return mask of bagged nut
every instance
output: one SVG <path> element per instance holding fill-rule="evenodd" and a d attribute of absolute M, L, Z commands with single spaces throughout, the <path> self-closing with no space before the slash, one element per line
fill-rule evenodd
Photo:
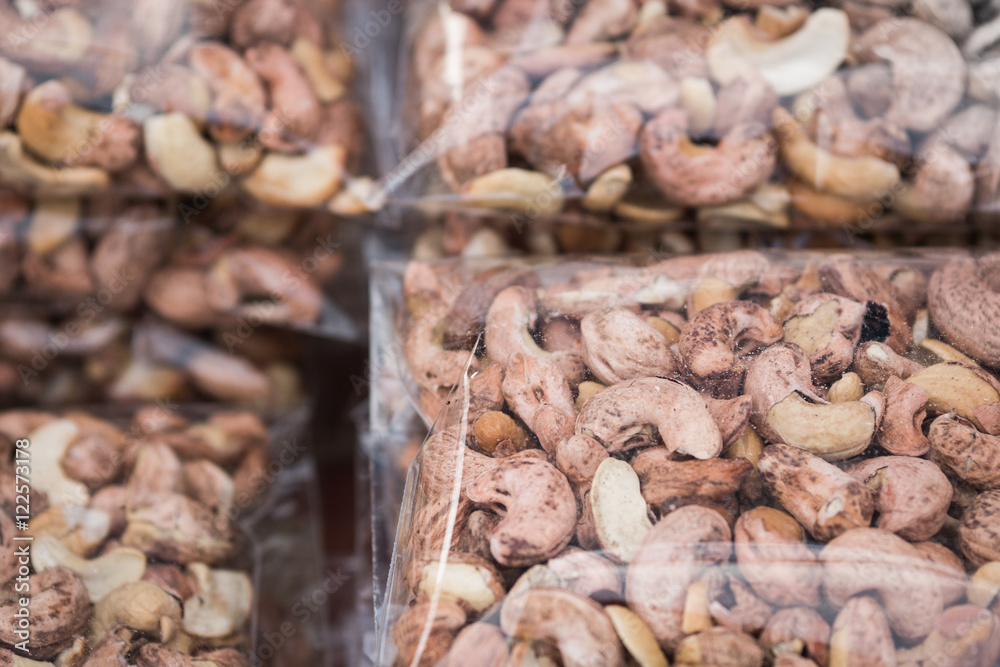
<path fill-rule="evenodd" d="M 658 259 L 549 261 L 416 262 L 379 268 L 402 273 L 400 332 L 408 382 L 425 409 L 440 409 L 409 473 L 386 595 L 377 664 L 437 665 L 546 663 L 572 665 L 994 665 L 1000 663 L 1000 620 L 996 598 L 1000 529 L 992 515 L 1000 505 L 1000 475 L 994 475 L 1000 441 L 1000 256 L 943 250 L 934 252 L 825 254 L 745 251 Z"/>
<path fill-rule="evenodd" d="M 707 225 L 723 221 L 768 228 L 844 228 L 854 235 L 885 228 L 935 227 L 970 219 L 994 220 L 997 208 L 997 13 L 977 2 L 873 3 L 845 0 L 828 3 L 645 2 L 593 0 L 563 4 L 539 0 L 456 1 L 408 6 L 409 36 L 396 89 L 406 95 L 397 107 L 417 112 L 394 120 L 404 128 L 408 152 L 379 183 L 390 197 L 467 209 L 504 209 L 520 223 L 588 218 L 663 225 L 682 219 Z"/>
<path fill-rule="evenodd" d="M 344 340 L 358 338 L 364 303 L 360 290 L 333 291 L 354 279 L 360 258 L 344 250 L 360 247 L 362 229 L 324 211 L 300 211 L 261 204 L 248 198 L 227 195 L 188 204 L 141 203 L 119 196 L 92 198 L 71 197 L 31 199 L 0 188 L 0 258 L 5 260 L 0 271 L 0 296 L 9 300 L 42 302 L 52 311 L 90 321 L 113 314 L 131 313 L 143 306 L 183 329 L 229 329 L 240 341 L 262 325 L 296 328 Z"/>
<path fill-rule="evenodd" d="M 264 327 L 241 339 L 222 329 L 210 341 L 149 318 L 140 320 L 114 315 L 101 316 L 85 301 L 83 310 L 71 318 L 54 318 L 38 306 L 7 307 L 0 323 L 0 403 L 54 406 L 96 401 L 133 403 L 156 400 L 193 402 L 202 399 L 251 406 L 265 414 L 281 414 L 295 407 L 302 400 L 301 357 L 299 347 L 282 331 Z"/>
<path fill-rule="evenodd" d="M 162 404 L 135 410 L 130 421 L 100 418 L 82 410 L 57 414 L 25 410 L 0 412 L 0 445 L 4 453 L 1 473 L 4 483 L 0 520 L 4 550 L 0 579 L 27 597 L 31 630 L 24 634 L 17 611 L 25 604 L 12 595 L 0 602 L 0 658 L 7 664 L 155 665 L 166 664 L 217 665 L 272 664 L 273 653 L 257 652 L 254 631 L 263 632 L 258 614 L 274 591 L 273 575 L 256 570 L 263 561 L 253 554 L 257 540 L 293 540 L 293 530 L 265 529 L 247 517 L 266 500 L 286 496 L 271 462 L 280 450 L 265 425 L 250 412 L 222 411 L 191 419 L 175 408 Z M 305 571 L 283 579 L 285 587 L 317 573 Z M 15 474 L 29 478 L 28 492 L 15 491 Z M 13 547 L 26 545 L 27 563 L 13 558 Z M 296 461 L 286 457 L 280 468 L 290 468 Z M 25 460 L 30 460 L 30 473 L 23 470 Z M 294 630 L 304 631 L 297 618 Z"/>
<path fill-rule="evenodd" d="M 0 49 L 0 87 L 7 93 L 0 107 L 0 184 L 49 197 L 115 192 L 144 196 L 178 195 L 213 198 L 226 191 L 242 191 L 269 205 L 305 208 L 328 207 L 342 214 L 362 214 L 365 179 L 356 178 L 364 136 L 359 110 L 350 95 L 354 63 L 335 37 L 339 16 L 326 3 L 282 0 L 194 0 L 165 4 L 147 0 L 118 0 L 102 3 L 28 3 L 3 0 L 0 15 L 6 36 Z"/>

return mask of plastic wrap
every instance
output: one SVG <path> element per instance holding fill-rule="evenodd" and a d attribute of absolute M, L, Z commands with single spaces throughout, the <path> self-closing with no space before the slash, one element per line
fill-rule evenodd
<path fill-rule="evenodd" d="M 943 250 L 888 253 L 739 252 L 700 256 L 471 265 L 453 262 L 406 264 L 403 294 L 409 311 L 396 324 L 419 337 L 406 339 L 409 378 L 442 407 L 408 474 L 383 605 L 378 611 L 379 665 L 553 664 L 598 665 L 836 665 L 841 664 L 994 665 L 1000 657 L 1000 623 L 995 600 L 1000 472 L 993 457 L 1000 438 L 1000 255 Z"/>
<path fill-rule="evenodd" d="M 401 51 L 395 108 L 404 109 L 385 136 L 395 142 L 396 162 L 379 181 L 390 201 L 433 208 L 500 209 L 520 228 L 546 218 L 581 224 L 592 218 L 645 228 L 726 220 L 746 227 L 843 229 L 855 235 L 881 229 L 914 228 L 996 219 L 998 162 L 996 10 L 992 5 L 960 2 L 947 5 L 855 2 L 776 4 L 720 2 L 551 2 L 547 0 L 427 1 L 406 6 L 407 30 Z"/>
<path fill-rule="evenodd" d="M 4 443 L 3 500 L 4 540 L 9 548 L 12 535 L 29 535 L 33 627 L 27 646 L 31 658 L 145 664 L 189 660 L 184 654 L 221 664 L 272 665 L 322 664 L 321 632 L 324 626 L 322 607 L 313 604 L 313 594 L 325 585 L 318 558 L 314 466 L 302 434 L 305 412 L 295 412 L 268 427 L 250 412 L 162 403 L 129 412 L 118 409 L 73 410 L 57 414 L 32 411 L 0 412 L 0 439 Z M 16 533 L 11 522 L 26 500 L 15 497 L 15 449 L 29 455 L 30 516 Z M 5 634 L 0 650 L 9 662 L 13 644 Z M 5 601 L 2 612 L 8 620 L 16 608 Z M 13 560 L 4 564 L 6 580 L 16 568 Z M 26 437 L 27 449 L 14 445 Z"/>
<path fill-rule="evenodd" d="M 293 0 L 191 0 L 163 3 L 152 0 L 115 0 L 111 2 L 42 2 L 5 0 L 0 9 L 5 34 L 0 49 L 0 88 L 6 92 L 0 114 L 0 183 L 37 194 L 76 195 L 111 191 L 140 196 L 180 195 L 211 199 L 226 191 L 243 191 L 270 205 L 301 208 L 330 207 L 340 213 L 362 213 L 352 189 L 361 181 L 356 180 L 365 137 L 359 111 L 351 97 L 352 59 L 338 41 L 339 15 L 334 3 Z"/>

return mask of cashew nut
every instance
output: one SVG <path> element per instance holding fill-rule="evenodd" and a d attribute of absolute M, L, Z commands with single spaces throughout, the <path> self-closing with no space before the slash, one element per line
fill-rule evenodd
<path fill-rule="evenodd" d="M 87 560 L 77 555 L 52 536 L 44 535 L 36 539 L 32 552 L 32 565 L 37 573 L 55 567 L 64 566 L 80 574 L 89 594 L 90 601 L 95 604 L 112 591 L 122 585 L 139 580 L 143 577 L 146 566 L 146 557 L 140 551 L 126 547 L 119 547 L 93 559 Z"/>

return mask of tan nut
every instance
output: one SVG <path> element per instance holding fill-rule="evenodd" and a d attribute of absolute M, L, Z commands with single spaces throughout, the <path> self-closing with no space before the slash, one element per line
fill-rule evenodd
<path fill-rule="evenodd" d="M 615 605 L 609 605 L 603 608 L 610 618 L 621 641 L 628 653 L 640 667 L 668 667 L 668 662 L 651 631 L 641 618 L 625 606 Z"/>
<path fill-rule="evenodd" d="M 946 362 L 928 367 L 910 376 L 906 381 L 921 388 L 928 396 L 927 411 L 934 414 L 945 414 L 952 412 L 973 422 L 978 428 L 982 427 L 976 416 L 976 409 L 1000 401 L 1000 393 L 995 384 L 990 382 L 973 369 L 954 362 Z"/>
<path fill-rule="evenodd" d="M 145 121 L 143 129 L 144 144 L 148 161 L 155 171 L 177 192 L 199 193 L 209 184 L 217 183 L 221 177 L 214 147 L 201 136 L 199 129 L 191 118 L 178 112 L 150 117 Z"/>
<path fill-rule="evenodd" d="M 714 79 L 724 85 L 737 78 L 749 74 L 757 74 L 770 84 L 779 96 L 793 95 L 806 90 L 819 83 L 835 70 L 847 55 L 850 36 L 850 27 L 847 15 L 843 11 L 832 9 L 820 9 L 811 13 L 800 28 L 791 34 L 775 40 L 762 39 L 753 29 L 747 16 L 738 16 L 724 22 L 714 34 L 706 51 L 708 65 Z"/>
<path fill-rule="evenodd" d="M 29 531 L 30 535 L 36 538 L 51 536 L 58 540 L 73 553 L 79 556 L 88 556 L 97 549 L 109 534 L 111 526 L 111 516 L 103 510 L 83 507 L 74 503 L 62 503 L 50 507 L 33 518 Z"/>
<path fill-rule="evenodd" d="M 62 83 L 52 80 L 37 87 L 24 97 L 17 119 L 17 128 L 22 141 L 35 154 L 51 162 L 73 166 L 95 166 L 113 172 L 123 169 L 136 159 L 138 151 L 138 128 L 124 116 L 97 113 L 73 104 L 70 92 Z"/>
<path fill-rule="evenodd" d="M 260 201 L 274 206 L 295 207 L 317 207 L 328 201 L 340 188 L 345 170 L 346 150 L 341 145 L 316 147 L 301 155 L 286 155 L 271 153 L 264 156 L 257 167 L 242 183 L 243 189 Z"/>
<path fill-rule="evenodd" d="M 96 641 L 119 626 L 146 633 L 167 642 L 179 627 L 181 619 L 181 607 L 177 600 L 153 584 L 145 581 L 138 581 L 125 584 L 115 589 L 101 599 L 95 606 L 94 615 L 89 634 L 92 641 Z"/>
<path fill-rule="evenodd" d="M 0 174 L 5 180 L 31 188 L 43 188 L 52 194 L 75 195 L 100 192 L 110 184 L 110 176 L 106 171 L 91 167 L 54 168 L 38 162 L 25 153 L 20 138 L 11 131 L 0 132 Z"/>
<path fill-rule="evenodd" d="M 863 384 L 859 375 L 853 372 L 846 373 L 833 383 L 827 393 L 826 399 L 831 403 L 840 403 L 860 400 L 864 394 L 864 389 Z"/>
<path fill-rule="evenodd" d="M 562 210 L 564 203 L 563 193 L 559 182 L 543 173 L 514 168 L 505 168 L 482 175 L 467 182 L 462 189 L 462 199 L 468 205 L 481 208 L 505 209 L 523 213 L 530 212 L 534 215 L 552 215 Z"/>
<path fill-rule="evenodd" d="M 46 493 L 51 503 L 76 503 L 84 506 L 90 498 L 90 492 L 86 485 L 71 479 L 66 475 L 62 467 L 62 460 L 68 448 L 79 435 L 79 428 L 71 421 L 63 419 L 47 423 L 34 430 L 29 436 L 32 447 L 32 459 L 33 469 L 32 481 L 33 487 Z"/>
<path fill-rule="evenodd" d="M 648 513 L 647 503 L 640 491 L 639 477 L 628 463 L 612 458 L 606 458 L 598 467 L 594 477 L 590 493 L 590 498 L 597 538 L 604 553 L 615 562 L 628 563 L 652 526 Z"/>
<path fill-rule="evenodd" d="M 523 428 L 513 419 L 504 413 L 497 411 L 489 411 L 480 416 L 474 423 L 474 431 L 478 445 L 484 452 L 493 453 L 502 442 L 509 441 L 516 452 L 528 448 L 528 437 Z"/>
<path fill-rule="evenodd" d="M 773 406 L 767 413 L 766 423 L 771 432 L 777 434 L 779 441 L 798 447 L 830 461 L 844 460 L 860 454 L 866 450 L 871 442 L 881 415 L 864 400 L 823 405 L 808 403 L 799 393 L 793 393 Z"/>
<path fill-rule="evenodd" d="M 990 561 L 979 567 L 969 580 L 967 596 L 969 603 L 985 608 L 995 610 L 997 603 L 997 598 L 1000 593 L 1000 561 Z"/>
<path fill-rule="evenodd" d="M 929 539 L 939 531 L 943 525 L 952 499 L 952 488 L 947 478 L 935 464 L 922 459 L 900 456 L 870 458 L 845 471 L 865 484 L 875 495 L 879 515 L 878 528 L 896 533 L 908 540 L 916 542 Z"/>
<path fill-rule="evenodd" d="M 253 600 L 252 582 L 246 573 L 233 570 L 211 569 L 203 563 L 192 563 L 188 568 L 188 572 L 195 583 L 196 594 L 183 601 L 182 627 L 185 632 L 196 637 L 207 638 L 224 638 L 239 633 L 250 617 Z"/>
<path fill-rule="evenodd" d="M 821 541 L 827 541 L 853 528 L 869 525 L 874 512 L 874 498 L 868 488 L 831 464 L 803 450 L 783 444 L 776 444 L 765 448 L 758 466 L 765 483 L 783 507 L 799 521 L 812 536 Z"/>
<path fill-rule="evenodd" d="M 825 403 L 824 399 L 818 394 L 812 383 L 809 360 L 799 346 L 782 343 L 778 343 L 765 349 L 753 360 L 747 372 L 744 384 L 744 392 L 752 398 L 751 422 L 758 433 L 763 437 L 772 442 L 780 441 L 780 435 L 767 425 L 767 416 L 774 405 L 795 393 L 804 395 L 816 403 Z"/>
<path fill-rule="evenodd" d="M 773 111 L 772 121 L 781 150 L 784 163 L 796 177 L 815 190 L 846 198 L 865 201 L 887 193 L 900 182 L 900 173 L 895 165 L 874 156 L 848 157 L 834 155 L 812 141 L 801 124 L 782 107 L 778 107 Z"/>

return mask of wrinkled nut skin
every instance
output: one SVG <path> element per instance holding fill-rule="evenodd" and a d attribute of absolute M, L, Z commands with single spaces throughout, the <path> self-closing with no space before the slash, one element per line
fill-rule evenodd
<path fill-rule="evenodd" d="M 487 506 L 503 516 L 490 538 L 491 553 L 500 564 L 511 567 L 529 566 L 547 560 L 566 547 L 575 532 L 577 516 L 577 503 L 571 487 L 563 474 L 546 461 L 528 459 L 516 460 L 504 459 L 493 469 L 483 473 L 466 488 L 466 494 L 473 503 Z"/>
<path fill-rule="evenodd" d="M 967 258 L 955 259 L 933 273 L 928 287 L 928 307 L 932 321 L 950 343 L 963 352 L 983 364 L 994 367 L 1000 366 L 1000 334 L 992 324 L 1000 320 L 1000 296 L 996 276 L 1000 267 L 995 255 L 990 255 L 978 260 Z"/>
<path fill-rule="evenodd" d="M 162 492 L 147 496 L 143 506 L 131 508 L 128 514 L 128 524 L 121 538 L 124 545 L 137 548 L 148 555 L 185 565 L 192 562 L 218 563 L 230 556 L 235 546 L 228 524 L 221 525 L 206 507 L 178 493 Z"/>
<path fill-rule="evenodd" d="M 990 490 L 980 494 L 965 511 L 959 529 L 959 535 L 962 552 L 974 566 L 980 566 L 988 562 L 1000 560 L 1000 490 Z"/>
<path fill-rule="evenodd" d="M 622 664 L 624 660 L 622 648 L 613 624 L 601 606 L 589 599 L 564 590 L 545 588 L 537 588 L 506 598 L 500 612 L 500 627 L 508 636 L 549 645 L 558 651 L 562 663 L 568 667 L 595 667 Z"/>
<path fill-rule="evenodd" d="M 510 267 L 502 267 L 483 272 L 461 291 L 444 320 L 443 331 L 443 346 L 447 349 L 471 349 L 479 333 L 485 329 L 487 313 L 495 298 L 508 287 L 517 286 L 536 287 L 538 282 L 537 275 L 532 271 Z"/>
<path fill-rule="evenodd" d="M 933 628 L 944 607 L 943 596 L 934 569 L 928 567 L 925 556 L 905 540 L 887 531 L 871 528 L 858 528 L 844 533 L 830 542 L 819 554 L 823 567 L 823 586 L 826 599 L 836 607 L 843 607 L 852 596 L 864 592 L 876 594 L 881 601 L 890 625 L 895 633 L 905 641 L 911 642 L 924 638 Z"/>
<path fill-rule="evenodd" d="M 91 607 L 88 593 L 81 576 L 64 566 L 58 566 L 34 575 L 31 580 L 31 635 L 28 643 L 29 653 L 33 658 L 48 659 L 55 657 L 74 637 L 84 631 L 91 616 Z M 17 599 L 13 598 L 0 602 L 0 642 L 11 647 L 24 640 L 16 634 L 19 622 L 15 615 L 21 608 Z"/>
<path fill-rule="evenodd" d="M 826 665 L 831 628 L 828 622 L 814 609 L 806 607 L 790 607 L 777 611 L 768 621 L 760 636 L 759 642 L 767 654 L 777 656 L 803 653 L 821 665 Z"/>
<path fill-rule="evenodd" d="M 895 645 L 888 621 L 878 602 L 869 596 L 862 595 L 850 599 L 839 612 L 834 622 L 830 642 L 830 665 L 845 665 L 860 664 L 889 667 L 896 664 Z"/>
<path fill-rule="evenodd" d="M 756 594 L 769 603 L 784 607 L 801 605 L 815 608 L 820 598 L 821 572 L 816 556 L 806 545 L 804 530 L 792 517 L 772 508 L 761 506 L 743 513 L 737 521 L 734 530 L 734 546 L 737 563 L 741 573 Z"/>
<path fill-rule="evenodd" d="M 895 376 L 891 376 L 885 380 L 884 392 L 886 399 L 885 415 L 879 428 L 878 437 L 879 444 L 891 454 L 906 456 L 920 456 L 926 453 L 931 447 L 929 440 L 923 433 L 922 426 L 927 414 L 926 407 L 928 396 L 920 387 L 906 382 Z"/>
<path fill-rule="evenodd" d="M 923 369 L 922 365 L 898 354 L 883 342 L 869 341 L 859 345 L 854 356 L 853 369 L 868 386 L 877 386 L 885 384 L 892 375 L 900 379 L 906 379 Z"/>
<path fill-rule="evenodd" d="M 742 395 L 730 400 L 721 400 L 706 396 L 706 404 L 709 411 L 719 428 L 723 438 L 723 449 L 728 449 L 739 441 L 744 434 L 749 425 L 752 408 L 752 398 L 746 395 Z"/>
<path fill-rule="evenodd" d="M 477 622 L 469 625 L 462 629 L 455 638 L 440 667 L 461 667 L 472 663 L 486 667 L 502 667 L 506 664 L 509 657 L 509 653 L 506 640 L 500 628 L 492 624 Z"/>
<path fill-rule="evenodd" d="M 669 499 L 695 496 L 715 500 L 720 500 L 736 493 L 742 483 L 753 470 L 753 465 L 745 458 L 675 461 L 665 448 L 655 447 L 642 451 L 632 459 L 631 464 L 639 477 L 643 498 L 651 505 L 658 505 Z"/>
<path fill-rule="evenodd" d="M 731 530 L 725 520 L 714 510 L 691 504 L 676 510 L 662 518 L 649 532 L 634 556 L 626 574 L 625 596 L 630 608 L 644 620 L 662 646 L 674 648 L 683 637 L 682 626 L 687 589 L 707 567 L 728 559 L 731 552 Z"/>
<path fill-rule="evenodd" d="M 465 612 L 458 604 L 446 601 L 418 603 L 411 607 L 402 615 L 393 628 L 392 635 L 402 664 L 433 667 L 444 657 L 454 637 L 465 624 L 467 618 Z M 426 632 L 426 642 L 421 642 Z"/>
<path fill-rule="evenodd" d="M 965 571 L 965 564 L 957 554 L 947 547 L 936 542 L 925 541 L 912 544 L 924 557 L 928 564 L 928 570 L 933 573 L 934 580 L 941 590 L 945 606 L 954 604 L 963 598 L 968 587 L 968 577 Z"/>
<path fill-rule="evenodd" d="M 669 377 L 674 373 L 677 364 L 673 353 L 663 336 L 636 314 L 624 309 L 617 309 L 589 314 L 581 322 L 584 361 L 599 381 L 608 385 L 641 377 Z"/>
<path fill-rule="evenodd" d="M 716 147 L 703 149 L 693 146 L 687 137 L 688 125 L 687 113 L 678 109 L 668 109 L 646 124 L 639 135 L 639 154 L 648 176 L 657 189 L 670 201 L 683 206 L 707 206 L 724 204 L 740 198 L 765 181 L 773 170 L 777 154 L 777 145 L 766 131 L 763 124 L 747 123 L 736 125 L 720 141 Z"/>
<path fill-rule="evenodd" d="M 514 413 L 522 419 L 536 436 L 545 452 L 553 452 L 559 440 L 572 434 L 576 415 L 570 387 L 557 367 L 549 360 L 518 352 L 512 355 L 508 360 L 502 385 L 503 395 Z"/>
<path fill-rule="evenodd" d="M 691 319 L 681 332 L 679 347 L 685 373 L 698 385 L 714 389 L 727 396 L 736 394 L 746 369 L 746 363 L 742 358 L 761 348 L 781 340 L 783 332 L 780 324 L 769 311 L 751 302 L 735 301 L 713 305 L 701 311 Z"/>
<path fill-rule="evenodd" d="M 922 459 L 898 456 L 868 459 L 847 469 L 847 474 L 864 483 L 874 493 L 879 514 L 878 528 L 895 533 L 908 540 L 916 542 L 929 539 L 939 531 L 944 524 L 952 498 L 953 490 L 947 478 L 935 464 Z"/>
<path fill-rule="evenodd" d="M 722 451 L 722 436 L 703 399 L 696 391 L 677 381 L 659 378 L 641 378 L 616 384 L 594 394 L 584 405 L 575 422 L 575 433 L 597 439 L 611 454 L 660 443 L 650 432 L 647 426 L 652 425 L 658 429 L 662 442 L 670 452 L 677 452 L 701 459 L 711 459 Z"/>
<path fill-rule="evenodd" d="M 758 466 L 765 484 L 781 505 L 817 540 L 828 541 L 851 529 L 869 526 L 875 507 L 874 497 L 868 488 L 833 465 L 810 453 L 787 445 L 777 444 L 765 448 Z"/>
<path fill-rule="evenodd" d="M 1000 486 L 1000 437 L 979 432 L 974 427 L 948 415 L 942 415 L 932 422 L 928 435 L 933 460 L 944 469 L 977 489 L 992 489 Z"/>

